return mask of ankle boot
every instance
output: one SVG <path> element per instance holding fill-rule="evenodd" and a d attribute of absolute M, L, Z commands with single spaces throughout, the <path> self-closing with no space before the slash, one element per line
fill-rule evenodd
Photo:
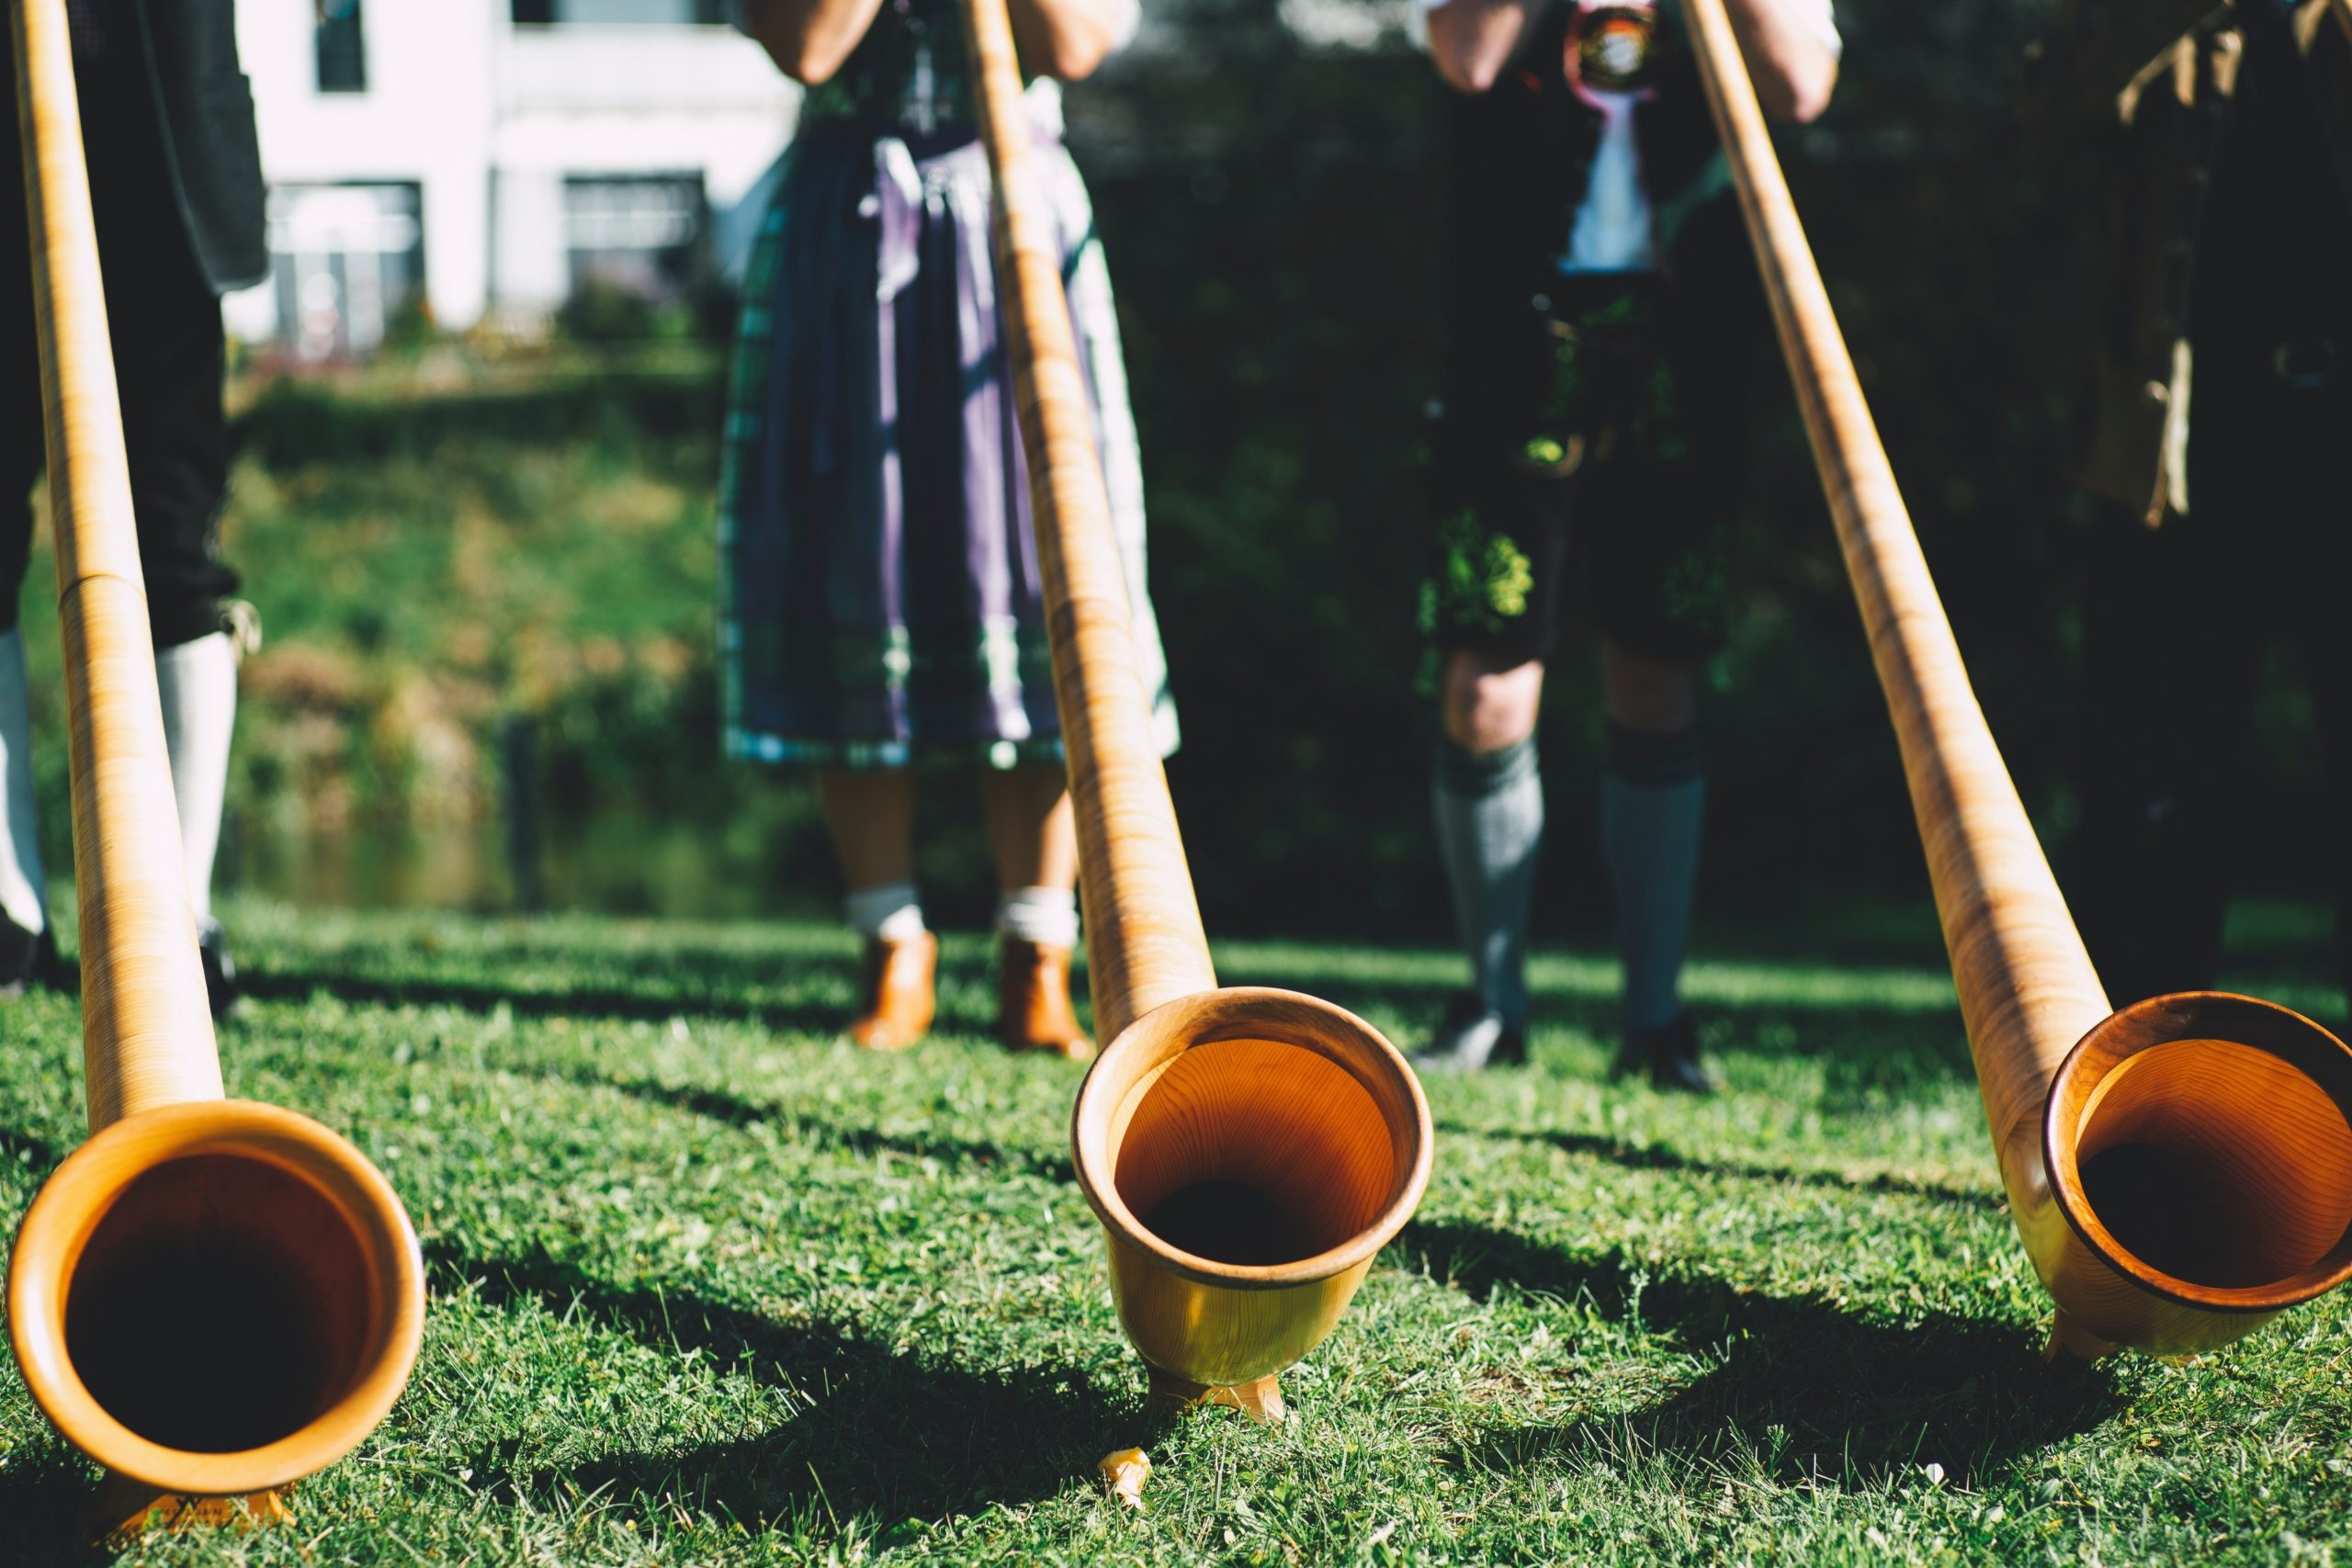
<path fill-rule="evenodd" d="M 925 1036 L 934 1017 L 937 939 L 926 931 L 901 941 L 870 937 L 865 947 L 860 1015 L 849 1025 L 848 1035 L 855 1044 L 871 1050 L 898 1051 L 911 1047 Z"/>
<path fill-rule="evenodd" d="M 997 1030 L 1000 1040 L 1009 1050 L 1049 1052 L 1077 1062 L 1092 1055 L 1092 1044 L 1081 1030 L 1069 999 L 1071 949 L 1036 943 L 1005 935 L 1000 941 L 1000 1003 Z"/>

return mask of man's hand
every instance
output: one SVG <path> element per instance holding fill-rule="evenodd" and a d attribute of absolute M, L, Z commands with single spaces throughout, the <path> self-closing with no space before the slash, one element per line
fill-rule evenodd
<path fill-rule="evenodd" d="M 1773 118 L 1804 124 L 1818 118 L 1828 107 L 1839 70 L 1837 53 L 1788 0 L 1725 0 L 1725 8 L 1737 38 L 1761 107 Z"/>
<path fill-rule="evenodd" d="M 1450 0 L 1427 13 L 1428 39 L 1432 59 L 1442 78 L 1459 92 L 1475 95 L 1487 91 L 1516 54 L 1549 0 Z"/>

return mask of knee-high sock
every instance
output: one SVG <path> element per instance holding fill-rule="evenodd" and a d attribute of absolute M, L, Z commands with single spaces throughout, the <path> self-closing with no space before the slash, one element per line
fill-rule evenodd
<path fill-rule="evenodd" d="M 1629 1032 L 1655 1028 L 1671 1021 L 1679 1010 L 1679 980 L 1685 956 L 1701 847 L 1705 790 L 1702 739 L 1696 726 L 1674 736 L 1645 735 L 1611 725 L 1609 765 L 1602 784 L 1600 812 L 1601 852 L 1613 886 L 1623 978 L 1623 1023 Z"/>
<path fill-rule="evenodd" d="M 30 750 L 31 731 L 28 691 L 20 628 L 0 635 L 0 788 L 5 788 L 5 823 L 0 823 L 0 911 L 22 930 L 37 932 L 46 927 L 44 873 L 37 838 Z"/>
<path fill-rule="evenodd" d="M 211 919 L 211 886 L 224 803 L 237 695 L 237 659 L 233 641 L 224 631 L 156 651 L 156 671 L 192 909 L 201 923 Z"/>
<path fill-rule="evenodd" d="M 923 934 L 927 929 L 915 885 L 911 881 L 880 885 L 849 891 L 844 899 L 844 919 L 854 931 L 862 935 L 888 942 L 910 941 Z"/>
<path fill-rule="evenodd" d="M 1534 740 L 1531 738 L 1498 751 L 1475 754 L 1441 739 L 1433 759 L 1431 798 L 1441 857 L 1447 873 L 1460 941 L 1473 965 L 1473 989 L 1511 1028 L 1525 1028 L 1528 1011 L 1524 970 L 1531 899 L 1544 818 L 1544 795 Z"/>

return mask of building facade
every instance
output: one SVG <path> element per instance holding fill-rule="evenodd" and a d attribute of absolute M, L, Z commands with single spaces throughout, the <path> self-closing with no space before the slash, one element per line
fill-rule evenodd
<path fill-rule="evenodd" d="M 423 307 L 438 327 L 460 331 L 483 322 L 531 331 L 586 287 L 671 299 L 739 264 L 769 171 L 790 134 L 797 92 L 757 46 L 722 24 L 720 0 L 239 0 L 239 44 L 253 85 L 270 204 L 271 279 L 226 301 L 229 329 L 245 342 L 275 342 L 305 359 L 368 354 L 404 311 Z"/>

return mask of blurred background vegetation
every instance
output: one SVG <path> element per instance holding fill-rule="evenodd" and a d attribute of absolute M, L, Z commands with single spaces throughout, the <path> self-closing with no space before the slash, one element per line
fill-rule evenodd
<path fill-rule="evenodd" d="M 838 889 L 804 781 L 720 761 L 712 641 L 712 506 L 727 313 L 723 299 L 659 314 L 587 298 L 535 349 L 444 339 L 414 322 L 366 370 L 239 383 L 242 453 L 226 536 L 269 634 L 246 672 L 226 875 L 302 901 L 566 905 L 631 911 L 730 914 L 830 908 Z M 1445 921 L 1425 818 L 1425 726 L 1410 616 L 1424 525 L 1419 480 L 1434 375 L 1442 98 L 1396 6 L 1328 0 L 1153 0 L 1154 39 L 1069 94 L 1072 146 L 1090 176 L 1119 293 L 1148 480 L 1154 583 L 1187 739 L 1170 773 L 1211 928 L 1434 935 Z M 2086 307 L 2085 175 L 2020 147 L 2014 127 L 2018 62 L 2048 16 L 2043 0 L 1840 0 L 1847 72 L 1830 114 L 1781 141 L 1799 201 L 1993 725 L 2063 873 L 2072 826 L 2080 509 L 2064 474 Z M 1925 878 L 1890 734 L 1783 378 L 1772 374 L 1741 526 L 1744 596 L 1731 645 L 1713 671 L 1709 908 L 1769 920 L 1828 896 L 1919 894 Z M 1601 739 L 1589 643 L 1563 649 L 1544 723 L 1553 823 L 1541 929 L 1583 931 L 1606 918 L 1589 823 Z M 2283 667 L 2267 676 L 2244 846 L 2249 887 L 2308 891 L 2307 829 L 2320 809 L 2308 705 Z M 923 877 L 941 919 L 977 920 L 989 892 L 965 776 L 925 779 Z M 64 864 L 63 752 L 43 750 L 46 829 Z M 33 648 L 54 661 L 53 615 L 28 593 Z"/>

